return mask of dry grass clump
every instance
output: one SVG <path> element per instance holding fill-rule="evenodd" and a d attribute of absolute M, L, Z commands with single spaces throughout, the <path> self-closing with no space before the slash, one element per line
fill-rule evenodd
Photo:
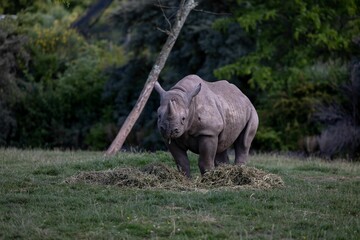
<path fill-rule="evenodd" d="M 249 167 L 228 165 L 221 166 L 204 174 L 203 176 L 191 181 L 175 169 L 160 163 L 155 164 L 149 164 L 141 169 L 135 168 L 118 168 L 111 170 L 102 171 L 82 172 L 65 180 L 65 183 L 83 183 L 105 185 L 113 185 L 121 187 L 136 188 L 144 189 L 145 188 L 154 188 L 180 190 L 194 190 L 220 188 L 252 188 L 269 189 L 284 186 L 284 183 L 278 175 L 267 173 L 258 169 Z"/>
<path fill-rule="evenodd" d="M 142 168 L 141 170 L 142 172 L 147 174 L 156 176 L 162 182 L 175 181 L 179 182 L 183 182 L 188 181 L 180 172 L 164 164 L 160 163 L 155 163 L 157 164 L 149 164 Z"/>
<path fill-rule="evenodd" d="M 210 187 L 232 187 L 230 188 L 244 187 L 268 189 L 279 187 L 283 187 L 284 183 L 280 176 L 273 174 L 251 167 L 227 165 L 222 166 L 218 167 L 211 171 L 207 172 L 199 179 L 199 184 Z"/>

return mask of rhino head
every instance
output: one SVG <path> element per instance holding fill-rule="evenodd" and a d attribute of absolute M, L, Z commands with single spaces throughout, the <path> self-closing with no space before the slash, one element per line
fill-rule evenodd
<path fill-rule="evenodd" d="M 157 112 L 158 114 L 158 127 L 161 134 L 170 143 L 171 139 L 177 138 L 183 135 L 189 126 L 189 122 L 191 119 L 189 107 L 190 107 L 192 99 L 200 92 L 201 88 L 201 84 L 200 84 L 189 92 L 182 89 L 172 89 L 166 92 L 157 81 L 155 85 L 155 90 L 159 93 L 160 97 L 160 105 Z"/>

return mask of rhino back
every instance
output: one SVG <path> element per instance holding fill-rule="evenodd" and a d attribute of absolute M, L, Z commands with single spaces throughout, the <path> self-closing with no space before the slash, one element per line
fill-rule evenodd
<path fill-rule="evenodd" d="M 250 118 L 252 112 L 254 108 L 252 104 L 248 98 L 234 85 L 226 81 L 216 81 L 218 82 L 208 83 L 210 89 L 217 97 L 220 112 L 224 120 L 224 126 L 223 130 L 219 135 L 219 144 L 218 151 L 224 150 L 231 146 L 240 134 L 245 127 Z"/>

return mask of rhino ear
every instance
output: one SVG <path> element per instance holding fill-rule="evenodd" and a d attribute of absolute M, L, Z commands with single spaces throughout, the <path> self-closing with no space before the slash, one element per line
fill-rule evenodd
<path fill-rule="evenodd" d="M 162 98 L 166 91 L 164 90 L 158 82 L 156 82 L 154 86 L 155 90 L 159 93 L 160 97 Z"/>
<path fill-rule="evenodd" d="M 201 87 L 201 82 L 193 91 L 188 94 L 188 103 L 190 104 L 192 99 L 200 92 L 202 85 Z"/>

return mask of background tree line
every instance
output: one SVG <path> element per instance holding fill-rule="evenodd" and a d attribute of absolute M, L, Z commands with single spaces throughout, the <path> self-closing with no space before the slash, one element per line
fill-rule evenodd
<path fill-rule="evenodd" d="M 360 70 L 359 53 L 360 35 L 359 0 L 339 1 L 320 1 L 294 0 L 285 2 L 274 0 L 269 1 L 199 0 L 199 6 L 190 15 L 159 79 L 166 89 L 188 74 L 197 74 L 207 80 L 226 79 L 239 87 L 254 103 L 260 115 L 260 127 L 254 143 L 254 148 L 261 151 L 294 151 L 300 149 L 299 142 L 307 136 L 316 136 L 316 144 L 321 153 L 330 157 L 339 154 L 355 158 L 359 155 L 360 143 Z M 77 30 L 70 27 L 95 1 L 19 1 L 0 0 L 0 46 L 0 145 L 21 147 L 74 148 L 103 150 L 108 146 L 135 103 L 153 63 L 166 38 L 164 30 L 169 28 L 176 12 L 178 0 L 112 1 L 99 20 Z M 158 96 L 154 93 L 125 145 L 151 150 L 163 149 L 164 145 L 156 129 L 156 109 L 158 105 Z"/>

